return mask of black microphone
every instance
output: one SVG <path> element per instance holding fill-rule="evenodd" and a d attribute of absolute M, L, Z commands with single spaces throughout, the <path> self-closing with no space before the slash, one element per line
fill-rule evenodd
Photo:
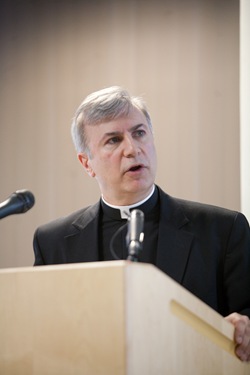
<path fill-rule="evenodd" d="M 131 215 L 129 219 L 127 236 L 128 256 L 127 260 L 134 261 L 138 261 L 138 257 L 139 253 L 142 249 L 143 240 L 144 236 L 143 230 L 144 226 L 144 214 L 141 210 L 135 209 L 131 212 Z"/>
<path fill-rule="evenodd" d="M 0 219 L 1 219 L 9 215 L 15 214 L 24 213 L 30 209 L 34 205 L 35 201 L 34 195 L 29 191 L 27 190 L 18 190 L 10 195 L 9 198 L 0 204 Z"/>

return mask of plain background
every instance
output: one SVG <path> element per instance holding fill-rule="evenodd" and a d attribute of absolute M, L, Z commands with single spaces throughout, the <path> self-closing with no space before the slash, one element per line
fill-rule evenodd
<path fill-rule="evenodd" d="M 144 96 L 152 118 L 158 155 L 157 183 L 170 195 L 240 210 L 240 135 L 239 74 L 239 0 L 114 0 L 68 1 L 2 0 L 0 7 L 0 50 L 1 54 L 0 75 L 1 80 L 0 93 L 0 201 L 4 201 L 12 192 L 23 188 L 31 190 L 36 198 L 36 205 L 26 214 L 8 216 L 0 222 L 0 268 L 32 265 L 34 260 L 32 246 L 33 234 L 37 226 L 97 201 L 100 195 L 96 181 L 87 176 L 77 159 L 70 135 L 71 120 L 77 107 L 87 94 L 95 90 L 112 85 L 122 85 L 133 94 Z"/>

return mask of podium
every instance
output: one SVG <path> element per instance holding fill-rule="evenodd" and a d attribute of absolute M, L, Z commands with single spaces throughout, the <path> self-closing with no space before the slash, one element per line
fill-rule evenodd
<path fill-rule="evenodd" d="M 154 266 L 149 264 L 133 263 L 124 261 L 101 262 L 7 269 L 0 270 L 0 374 L 48 375 L 52 374 L 65 375 L 158 375 L 168 374 L 175 375 L 190 374 L 233 375 L 250 374 L 250 365 L 242 362 L 234 355 L 233 326 L 214 311 Z"/>

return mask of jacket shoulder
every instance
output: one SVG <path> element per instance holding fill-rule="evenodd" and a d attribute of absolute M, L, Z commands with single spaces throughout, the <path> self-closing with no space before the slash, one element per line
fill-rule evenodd
<path fill-rule="evenodd" d="M 249 226 L 248 222 L 245 216 L 241 212 L 218 206 L 210 204 L 193 201 L 171 196 L 167 194 L 162 190 L 160 188 L 160 195 L 166 210 L 169 210 L 174 216 L 177 213 L 184 215 L 187 219 L 193 222 L 195 221 L 208 220 L 215 223 L 216 221 L 223 222 L 223 221 L 232 223 L 236 220 L 241 222 L 248 226 Z"/>
<path fill-rule="evenodd" d="M 88 206 L 78 210 L 70 214 L 53 220 L 47 223 L 40 226 L 36 229 L 35 236 L 38 232 L 39 235 L 44 234 L 48 235 L 51 233 L 55 234 L 59 232 L 65 235 L 70 234 L 73 229 L 83 226 L 87 221 L 96 216 L 99 206 L 99 202 L 94 205 Z"/>

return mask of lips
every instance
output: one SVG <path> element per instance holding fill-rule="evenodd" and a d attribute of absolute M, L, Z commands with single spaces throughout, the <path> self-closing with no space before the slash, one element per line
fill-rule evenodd
<path fill-rule="evenodd" d="M 143 164 L 136 164 L 131 166 L 125 171 L 128 172 L 137 172 L 141 170 L 145 167 Z"/>
<path fill-rule="evenodd" d="M 134 172 L 132 171 L 137 171 L 142 168 L 141 165 L 137 165 L 132 167 L 128 170 L 131 171 Z"/>

